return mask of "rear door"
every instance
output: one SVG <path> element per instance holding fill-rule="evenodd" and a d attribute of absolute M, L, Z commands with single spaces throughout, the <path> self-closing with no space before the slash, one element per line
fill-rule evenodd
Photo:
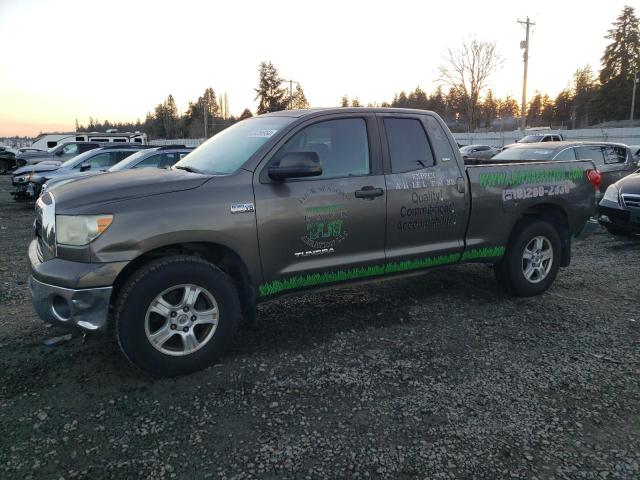
<path fill-rule="evenodd" d="M 302 288 L 372 276 L 383 272 L 384 256 L 386 201 L 385 182 L 382 170 L 378 135 L 374 114 L 363 114 L 317 117 L 299 126 L 282 140 L 273 154 L 264 160 L 254 176 L 255 205 L 259 244 L 265 284 L 261 286 L 261 295 L 268 295 Z M 283 154 L 292 151 L 315 151 L 318 155 L 323 171 L 321 176 L 308 178 L 290 179 L 278 182 L 270 179 L 267 173 L 269 164 L 278 162 Z"/>
<path fill-rule="evenodd" d="M 386 256 L 388 262 L 410 261 L 409 265 L 429 264 L 437 257 L 446 257 L 461 252 L 464 246 L 463 240 L 468 212 L 467 182 L 461 173 L 452 147 L 442 125 L 431 115 L 378 114 L 382 138 L 387 190 Z"/>

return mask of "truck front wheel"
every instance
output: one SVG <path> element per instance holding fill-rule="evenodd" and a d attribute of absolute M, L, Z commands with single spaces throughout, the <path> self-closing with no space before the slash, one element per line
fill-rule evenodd
<path fill-rule="evenodd" d="M 536 220 L 526 220 L 517 226 L 503 259 L 494 268 L 498 282 L 512 294 L 516 296 L 531 296 L 540 294 L 548 289 L 555 279 L 560 265 L 561 249 L 561 243 L 559 234 L 554 226 L 544 221 Z"/>
<path fill-rule="evenodd" d="M 237 291 L 229 277 L 214 265 L 198 257 L 184 256 L 174 256 L 152 262 L 133 274 L 123 287 L 115 306 L 116 333 L 119 344 L 126 357 L 134 364 L 146 372 L 162 376 L 173 376 L 193 372 L 209 366 L 229 347 L 237 330 L 240 316 L 240 309 Z"/>

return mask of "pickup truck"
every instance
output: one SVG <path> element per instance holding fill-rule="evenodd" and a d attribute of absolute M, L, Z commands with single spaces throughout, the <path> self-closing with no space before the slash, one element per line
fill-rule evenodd
<path fill-rule="evenodd" d="M 195 371 L 210 365 L 230 346 L 241 319 L 255 323 L 256 303 L 294 292 L 410 274 L 462 262 L 478 262 L 493 265 L 498 283 L 515 296 L 542 294 L 554 280 L 560 267 L 569 266 L 572 237 L 581 233 L 594 211 L 599 175 L 591 161 L 551 162 L 465 167 L 453 137 L 437 114 L 420 110 L 369 108 L 343 108 L 287 111 L 263 115 L 242 121 L 214 136 L 168 170 L 152 169 L 131 170 L 86 178 L 52 188 L 36 204 L 35 238 L 29 246 L 30 290 L 34 306 L 43 321 L 90 331 L 114 331 L 124 355 L 134 364 L 152 374 L 171 376 Z"/>
<path fill-rule="evenodd" d="M 548 134 L 539 133 L 537 134 L 531 134 L 527 135 L 521 139 L 516 141 L 516 143 L 506 145 L 502 147 L 502 151 L 503 151 L 516 145 L 533 143 L 550 142 L 559 142 L 564 141 L 563 135 L 555 133 L 553 134 Z"/>

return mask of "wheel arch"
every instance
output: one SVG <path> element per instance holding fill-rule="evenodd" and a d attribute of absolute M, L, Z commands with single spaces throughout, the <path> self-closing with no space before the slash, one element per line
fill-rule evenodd
<path fill-rule="evenodd" d="M 558 232 L 561 242 L 561 259 L 560 266 L 565 267 L 570 266 L 571 256 L 571 239 L 569 227 L 569 218 L 565 209 L 561 205 L 550 203 L 545 203 L 532 206 L 523 211 L 512 227 L 511 234 L 509 241 L 511 243 L 514 234 L 521 223 L 527 220 L 542 220 L 554 226 Z"/>
<path fill-rule="evenodd" d="M 122 288 L 128 279 L 137 271 L 152 261 L 164 257 L 178 255 L 189 255 L 202 258 L 218 267 L 231 278 L 237 290 L 241 303 L 243 315 L 249 313 L 255 306 L 257 296 L 256 288 L 246 265 L 240 256 L 232 249 L 222 244 L 211 242 L 184 242 L 161 246 L 143 253 L 128 263 L 117 276 L 113 284 L 113 290 L 110 303 L 115 304 Z"/>

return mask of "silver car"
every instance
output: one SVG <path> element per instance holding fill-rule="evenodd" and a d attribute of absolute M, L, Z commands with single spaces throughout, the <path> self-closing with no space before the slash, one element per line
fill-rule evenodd
<path fill-rule="evenodd" d="M 486 145 L 468 145 L 460 148 L 463 159 L 490 159 L 499 152 L 500 149 Z"/>

